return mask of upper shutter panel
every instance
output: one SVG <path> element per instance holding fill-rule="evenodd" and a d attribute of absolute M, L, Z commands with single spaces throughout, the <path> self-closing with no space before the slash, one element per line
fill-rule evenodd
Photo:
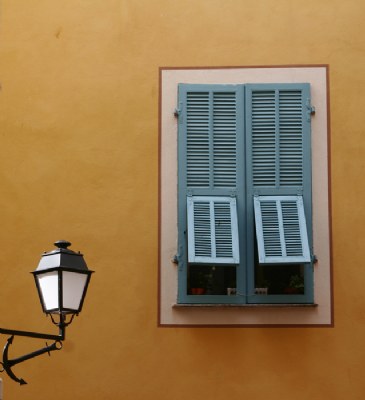
<path fill-rule="evenodd" d="M 187 200 L 188 243 L 188 261 L 194 263 L 236 264 L 240 263 L 239 262 L 238 232 L 236 198 L 227 197 L 189 196 Z"/>
<path fill-rule="evenodd" d="M 254 200 L 255 218 L 259 260 L 260 263 L 301 263 L 310 262 L 310 255 L 308 237 L 302 196 L 256 196 Z"/>
<path fill-rule="evenodd" d="M 186 119 L 185 125 L 186 145 L 186 182 L 187 188 L 236 188 L 237 158 L 237 110 L 238 104 L 237 87 L 233 85 L 223 86 L 211 85 L 204 87 L 204 85 L 185 85 L 186 95 L 185 103 L 186 107 L 185 115 Z"/>
<path fill-rule="evenodd" d="M 301 84 L 271 85 L 247 85 L 248 131 L 249 143 L 251 143 L 250 163 L 252 184 L 253 188 L 287 188 L 294 187 L 303 188 L 304 183 L 305 141 L 309 139 L 309 128 L 309 124 L 306 119 L 307 103 L 309 99 L 309 84 Z"/>

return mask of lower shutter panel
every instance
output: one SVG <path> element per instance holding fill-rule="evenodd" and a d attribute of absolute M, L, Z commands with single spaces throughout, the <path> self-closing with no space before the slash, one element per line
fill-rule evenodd
<path fill-rule="evenodd" d="M 238 232 L 236 198 L 217 196 L 188 196 L 187 201 L 188 242 L 188 260 L 190 263 L 239 264 Z"/>
<path fill-rule="evenodd" d="M 254 199 L 254 206 L 259 263 L 263 264 L 288 263 L 306 263 L 311 261 L 310 256 L 309 244 L 302 196 L 256 196 Z"/>

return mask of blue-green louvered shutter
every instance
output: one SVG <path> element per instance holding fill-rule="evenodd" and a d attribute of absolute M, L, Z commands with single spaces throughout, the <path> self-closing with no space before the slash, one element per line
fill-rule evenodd
<path fill-rule="evenodd" d="M 280 220 L 282 211 L 282 202 L 286 200 L 285 204 L 290 204 L 293 195 L 300 196 L 302 205 L 297 205 L 298 213 L 304 217 L 298 219 L 297 223 L 301 232 L 308 232 L 301 239 L 302 251 L 309 249 L 309 235 L 311 227 L 311 185 L 310 130 L 310 89 L 309 84 L 264 84 L 260 85 L 247 85 L 246 90 L 247 123 L 248 157 L 248 181 L 249 193 L 252 203 L 254 196 L 270 196 L 277 197 L 276 208 L 277 214 L 269 207 L 275 203 L 260 201 L 260 197 L 256 197 L 255 210 L 256 237 L 258 244 L 259 262 L 264 263 L 294 263 L 294 258 L 285 252 L 284 230 L 275 228 L 276 221 L 283 227 L 284 220 Z M 265 250 L 265 242 L 273 252 L 281 248 L 278 254 L 267 257 Z M 296 258 L 297 262 L 309 262 L 310 258 L 307 252 Z M 266 208 L 267 216 L 266 227 L 262 226 L 262 207 Z M 281 245 L 276 248 L 275 243 Z"/>
<path fill-rule="evenodd" d="M 179 248 L 182 254 L 188 254 L 187 262 L 196 263 L 214 263 L 237 264 L 239 259 L 239 254 L 237 220 L 237 204 L 243 202 L 242 186 L 244 170 L 242 153 L 243 143 L 243 87 L 239 85 L 199 85 L 179 84 L 179 120 Z M 237 182 L 241 182 L 238 189 Z"/>

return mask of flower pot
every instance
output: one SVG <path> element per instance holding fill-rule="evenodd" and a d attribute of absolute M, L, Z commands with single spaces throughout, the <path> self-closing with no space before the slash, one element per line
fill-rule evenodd
<path fill-rule="evenodd" d="M 191 288 L 191 294 L 194 295 L 203 295 L 205 292 L 205 288 Z"/>

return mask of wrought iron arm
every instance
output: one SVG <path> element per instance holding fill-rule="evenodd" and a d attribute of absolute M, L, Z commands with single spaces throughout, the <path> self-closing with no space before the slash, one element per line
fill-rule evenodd
<path fill-rule="evenodd" d="M 60 315 L 58 323 L 55 321 L 51 315 L 52 322 L 59 327 L 59 334 L 57 335 L 47 334 L 35 332 L 8 329 L 0 328 L 0 334 L 5 334 L 12 335 L 7 340 L 3 350 L 3 356 L 1 364 L 3 368 L 1 372 L 5 371 L 10 378 L 22 385 L 28 383 L 23 379 L 17 377 L 11 369 L 14 365 L 46 353 L 51 354 L 49 352 L 62 349 L 62 341 L 65 340 L 65 328 L 73 321 L 74 314 L 67 323 L 64 315 Z M 53 344 L 49 345 L 46 342 L 46 346 L 40 349 L 22 356 L 13 359 L 9 359 L 8 354 L 10 345 L 13 343 L 14 336 L 18 336 L 29 337 L 39 339 L 55 340 Z"/>
<path fill-rule="evenodd" d="M 62 341 L 56 341 L 51 345 L 46 345 L 45 347 L 33 352 L 17 358 L 11 359 L 8 358 L 8 353 L 9 347 L 13 342 L 14 336 L 12 335 L 7 341 L 6 345 L 4 346 L 3 355 L 3 360 L 0 364 L 2 364 L 4 370 L 8 375 L 12 379 L 17 382 L 21 385 L 28 384 L 23 378 L 18 378 L 14 373 L 11 368 L 15 365 L 22 362 L 40 355 L 47 353 L 50 355 L 50 351 L 59 350 L 62 348 Z"/>

